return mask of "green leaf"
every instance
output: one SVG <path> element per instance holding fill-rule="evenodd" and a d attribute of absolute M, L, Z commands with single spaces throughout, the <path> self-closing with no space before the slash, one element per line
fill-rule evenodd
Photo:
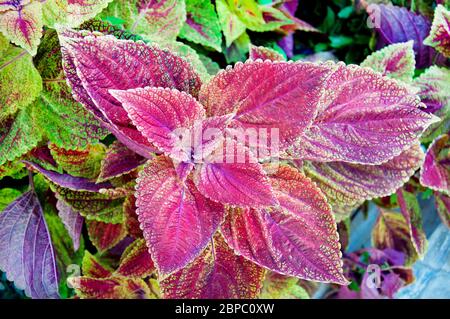
<path fill-rule="evenodd" d="M 24 177 L 28 174 L 23 163 L 16 161 L 10 161 L 0 166 L 0 179 L 4 178 L 5 177 L 10 177 L 14 179 L 20 179 Z"/>
<path fill-rule="evenodd" d="M 334 48 L 338 49 L 341 48 L 351 45 L 353 43 L 353 39 L 350 37 L 342 35 L 338 35 L 336 36 L 330 36 L 329 38 L 331 43 L 331 47 Z"/>
<path fill-rule="evenodd" d="M 213 5 L 210 1 L 198 0 L 186 0 L 186 4 L 187 18 L 180 32 L 179 36 L 192 42 L 201 44 L 205 46 L 213 48 L 217 51 L 221 52 L 222 36 L 221 29 L 218 18 Z"/>
<path fill-rule="evenodd" d="M 350 5 L 340 10 L 338 14 L 338 17 L 342 19 L 348 19 L 351 15 L 353 13 L 354 9 L 352 5 Z"/>
<path fill-rule="evenodd" d="M 5 189 L 0 189 L 0 213 L 13 201 L 23 193 L 19 191 L 19 190 L 11 188 L 3 188 Z"/>
<path fill-rule="evenodd" d="M 225 52 L 225 56 L 227 63 L 231 64 L 232 63 L 240 61 L 244 61 L 247 59 L 247 55 L 249 51 L 250 39 L 247 33 L 243 33 L 240 37 L 233 42 L 231 46 L 227 48 Z"/>
<path fill-rule="evenodd" d="M 45 25 L 53 28 L 62 26 L 72 28 L 77 27 L 84 22 L 94 17 L 104 9 L 112 0 L 84 0 L 80 1 L 66 0 L 45 0 L 42 7 L 44 23 Z"/>
<path fill-rule="evenodd" d="M 162 0 L 158 1 L 124 0 L 113 0 L 108 6 L 100 15 L 103 19 L 113 16 L 123 20 L 124 27 L 131 32 L 139 34 L 149 40 L 157 42 L 167 42 L 174 41 L 179 33 L 186 19 L 186 6 L 184 0 Z"/>
<path fill-rule="evenodd" d="M 289 277 L 285 276 L 272 272 L 267 274 L 265 280 L 263 284 L 263 288 L 261 292 L 260 299 L 308 299 L 310 298 L 306 290 L 299 285 L 299 279 L 294 277 Z"/>
<path fill-rule="evenodd" d="M 106 147 L 102 144 L 90 144 L 84 149 L 67 150 L 67 149 L 56 147 L 58 146 L 52 144 L 49 146 L 52 156 L 62 169 L 63 169 L 72 176 L 83 177 L 90 179 L 95 179 L 99 175 L 101 167 L 101 162 L 106 152 Z"/>
<path fill-rule="evenodd" d="M 0 121 L 0 165 L 2 165 L 8 161 L 11 161 L 33 149 L 42 138 L 42 134 L 40 130 L 33 121 L 32 112 L 33 104 L 31 104 L 18 112 L 17 116 L 10 116 Z"/>
<path fill-rule="evenodd" d="M 225 37 L 226 43 L 227 48 L 238 38 L 244 33 L 246 29 L 246 25 L 239 19 L 239 17 L 234 14 L 230 8 L 226 0 L 216 0 L 216 8 L 219 19 L 220 24 Z"/>
<path fill-rule="evenodd" d="M 0 121 L 5 118 L 16 113 L 20 109 L 34 101 L 42 90 L 42 82 L 40 74 L 33 65 L 32 58 L 27 52 L 22 49 L 9 44 L 4 47 L 2 42 L 2 51 L 0 54 Z"/>

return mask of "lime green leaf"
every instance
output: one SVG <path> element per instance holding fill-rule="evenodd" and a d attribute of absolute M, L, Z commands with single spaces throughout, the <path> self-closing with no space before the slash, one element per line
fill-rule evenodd
<path fill-rule="evenodd" d="M 249 51 L 250 39 L 247 33 L 245 32 L 237 39 L 227 48 L 225 52 L 225 56 L 227 61 L 227 63 L 232 63 L 240 61 L 244 61 L 247 59 L 247 55 Z"/>
<path fill-rule="evenodd" d="M 245 32 L 246 28 L 245 24 L 232 12 L 226 0 L 216 0 L 216 8 L 218 15 L 220 24 L 225 37 L 226 42 L 226 46 L 229 47 L 232 43 L 234 41 L 238 38 Z"/>
<path fill-rule="evenodd" d="M 0 189 L 0 213 L 13 201 L 22 194 L 19 190 L 11 188 L 3 188 L 5 189 Z"/>
<path fill-rule="evenodd" d="M 42 90 L 42 81 L 40 76 L 33 64 L 31 56 L 25 51 L 8 43 L 2 50 L 0 57 L 0 120 L 15 113 L 22 108 L 34 101 Z"/>
<path fill-rule="evenodd" d="M 308 299 L 310 298 L 306 290 L 299 285 L 299 278 L 285 276 L 272 272 L 267 274 L 265 280 L 263 284 L 263 288 L 261 292 L 260 299 Z"/>
<path fill-rule="evenodd" d="M 38 143 L 42 139 L 42 135 L 39 129 L 35 124 L 32 117 L 31 112 L 33 105 L 31 104 L 23 109 L 15 116 L 10 116 L 0 121 L 0 165 L 2 165 L 8 161 L 11 161 L 33 149 Z"/>
<path fill-rule="evenodd" d="M 104 9 L 112 0 L 80 0 L 76 1 L 72 0 L 46 0 L 42 5 L 44 24 L 50 27 L 54 28 L 58 26 L 71 27 L 69 28 L 77 27 L 84 22 L 94 17 Z"/>
<path fill-rule="evenodd" d="M 186 0 L 187 18 L 180 32 L 180 37 L 188 40 L 197 43 L 210 47 L 220 52 L 222 51 L 221 45 L 222 39 L 221 29 L 217 15 L 214 9 L 214 5 L 209 1 L 199 0 Z"/>
<path fill-rule="evenodd" d="M 104 18 L 113 16 L 122 19 L 124 27 L 131 32 L 139 34 L 149 40 L 160 42 L 172 41 L 176 38 L 186 19 L 186 6 L 184 0 L 161 0 L 157 1 L 125 0 L 113 0 L 102 13 L 100 17 Z"/>

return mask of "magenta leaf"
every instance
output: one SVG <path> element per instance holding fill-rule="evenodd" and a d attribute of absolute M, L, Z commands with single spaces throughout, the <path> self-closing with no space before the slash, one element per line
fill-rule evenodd
<path fill-rule="evenodd" d="M 446 9 L 443 5 L 438 5 L 435 11 L 434 17 L 429 36 L 424 40 L 424 44 L 429 45 L 433 47 L 440 52 L 446 57 L 450 57 L 450 11 Z"/>
<path fill-rule="evenodd" d="M 332 211 L 323 194 L 311 181 L 295 169 L 289 166 L 281 166 L 276 173 L 270 176 L 271 183 L 280 205 L 271 209 L 239 208 L 230 208 L 225 221 L 221 226 L 221 230 L 228 244 L 234 249 L 236 253 L 268 269 L 284 275 L 295 276 L 302 279 L 343 284 L 348 283 L 343 274 L 339 239 Z"/>
<path fill-rule="evenodd" d="M 165 298 L 174 299 L 243 299 L 256 298 L 261 290 L 265 272 L 264 269 L 240 256 L 236 255 L 226 244 L 221 235 L 217 234 L 211 241 L 211 244 L 205 249 L 201 255 L 186 267 L 171 275 L 160 282 L 161 289 Z"/>
<path fill-rule="evenodd" d="M 352 65 L 346 66 L 342 63 L 335 64 L 330 61 L 324 64 L 334 69 L 322 87 L 323 93 L 318 104 L 318 112 L 311 127 L 305 132 L 304 136 L 287 151 L 290 156 L 315 161 L 344 161 L 354 163 L 374 165 L 383 163 L 411 147 L 427 127 L 438 120 L 436 117 L 421 110 L 424 106 L 418 97 L 410 94 L 407 88 L 401 85 L 397 81 L 386 78 L 368 69 Z"/>
<path fill-rule="evenodd" d="M 205 106 L 208 116 L 219 116 L 231 113 L 235 114 L 233 122 L 234 126 L 244 129 L 267 129 L 271 133 L 272 129 L 279 131 L 279 147 L 281 151 L 298 138 L 311 123 L 316 113 L 321 81 L 328 72 L 328 68 L 308 63 L 297 63 L 262 61 L 248 61 L 244 63 L 238 63 L 233 67 L 220 72 L 207 84 L 202 87 L 199 97 L 200 102 Z"/>
<path fill-rule="evenodd" d="M 172 273 L 184 267 L 201 253 L 206 246 L 222 220 L 224 213 L 222 205 L 211 201 L 200 194 L 190 179 L 183 184 L 179 179 L 171 161 L 164 157 L 158 157 L 146 164 L 137 181 L 136 202 L 138 217 L 148 246 L 157 269 L 162 276 Z"/>
<path fill-rule="evenodd" d="M 201 119 L 205 116 L 203 107 L 194 98 L 188 94 L 174 89 L 169 89 L 149 87 L 124 91 L 110 90 L 110 94 L 120 101 L 134 124 L 141 133 L 147 138 L 149 142 L 168 155 L 172 154 L 176 145 L 177 140 L 173 134 L 178 129 L 190 129 L 196 121 Z M 191 158 L 182 158 L 182 160 L 187 160 Z"/>
<path fill-rule="evenodd" d="M 391 5 L 378 4 L 370 4 L 367 9 L 371 23 L 376 30 L 379 36 L 377 43 L 377 48 L 381 48 L 389 44 L 407 42 L 413 39 L 414 43 L 414 49 L 416 57 L 416 68 L 423 68 L 432 65 L 435 58 L 442 60 L 434 49 L 428 46 L 424 45 L 423 41 L 429 34 L 431 27 L 429 19 L 422 15 L 413 13 L 405 8 Z"/>
<path fill-rule="evenodd" d="M 204 163 L 200 164 L 195 167 L 194 178 L 195 183 L 199 191 L 205 196 L 215 201 L 231 205 L 247 207 L 246 206 L 262 207 L 275 205 L 277 202 L 273 195 L 271 186 L 262 167 L 252 155 L 247 148 L 229 139 L 218 147 L 216 151 L 206 158 Z"/>
<path fill-rule="evenodd" d="M 61 219 L 71 238 L 73 243 L 74 251 L 78 251 L 80 244 L 80 238 L 83 225 L 84 221 L 83 217 L 71 207 L 61 200 L 58 200 L 56 206 L 58 210 L 58 214 Z"/>
<path fill-rule="evenodd" d="M 417 144 L 410 149 L 397 156 L 383 164 L 377 165 L 368 165 L 354 164 L 342 162 L 330 162 L 326 163 L 316 162 L 304 162 L 303 169 L 306 175 L 313 180 L 326 196 L 330 204 L 334 207 L 343 205 L 348 206 L 352 206 L 374 198 L 383 197 L 392 194 L 408 180 L 423 163 L 424 154 L 419 145 Z"/>
<path fill-rule="evenodd" d="M 102 161 L 101 166 L 101 170 L 97 180 L 98 182 L 102 182 L 108 180 L 112 178 L 118 177 L 131 172 L 136 169 L 141 165 L 145 163 L 145 158 L 142 157 L 134 152 L 118 141 L 114 141 L 109 147 L 106 152 L 105 156 Z"/>
<path fill-rule="evenodd" d="M 47 179 L 55 184 L 60 186 L 71 190 L 78 191 L 98 192 L 102 189 L 112 188 L 112 186 L 109 182 L 97 183 L 86 178 L 80 177 L 76 177 L 68 174 L 64 174 L 53 171 L 47 170 L 38 164 L 28 161 L 24 161 L 25 164 L 34 170 L 41 174 Z"/>
<path fill-rule="evenodd" d="M 8 280 L 13 281 L 16 287 L 25 290 L 25 294 L 29 297 L 39 299 L 59 298 L 58 287 L 58 271 L 56 267 L 56 260 L 49 233 L 44 217 L 42 209 L 36 194 L 32 191 L 28 191 L 10 204 L 0 215 L 0 269 L 6 273 Z"/>
<path fill-rule="evenodd" d="M 446 134 L 436 139 L 429 147 L 426 154 L 424 163 L 421 172 L 420 180 L 421 184 L 434 190 L 442 192 L 450 196 L 450 135 Z"/>
<path fill-rule="evenodd" d="M 104 122 L 107 127 L 124 144 L 141 155 L 148 157 L 150 152 L 155 148 L 132 126 L 127 113 L 116 99 L 110 95 L 109 90 L 125 90 L 149 86 L 174 88 L 196 96 L 200 87 L 200 79 L 188 62 L 166 50 L 161 49 L 155 45 L 148 45 L 139 41 L 119 40 L 111 36 L 95 36 L 91 33 L 86 34 L 73 32 L 65 32 L 60 35 L 65 70 L 68 81 L 74 93 L 74 97 Z"/>

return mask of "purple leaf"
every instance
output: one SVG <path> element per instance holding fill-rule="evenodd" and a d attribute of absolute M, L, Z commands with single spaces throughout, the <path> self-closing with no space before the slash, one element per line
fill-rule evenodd
<path fill-rule="evenodd" d="M 28 161 L 24 161 L 25 164 L 34 170 L 40 173 L 50 181 L 62 187 L 67 188 L 71 190 L 79 191 L 98 192 L 102 189 L 112 188 L 112 186 L 109 182 L 99 183 L 98 184 L 94 181 L 85 178 L 72 176 L 68 174 L 63 174 L 53 171 L 47 170 L 38 164 Z"/>
<path fill-rule="evenodd" d="M 279 130 L 279 146 L 280 150 L 284 149 L 300 136 L 311 123 L 316 113 L 319 96 L 320 85 L 329 68 L 308 63 L 296 63 L 263 61 L 248 61 L 244 63 L 238 63 L 233 67 L 220 72 L 207 84 L 202 87 L 199 97 L 200 102 L 205 106 L 208 116 L 219 116 L 234 113 L 233 125 L 238 128 L 247 129 L 256 129 L 260 130 L 267 129 L 269 137 L 272 130 Z"/>
<path fill-rule="evenodd" d="M 437 52 L 433 48 L 426 46 L 423 42 L 430 32 L 431 24 L 427 18 L 419 14 L 416 14 L 402 7 L 380 4 L 382 5 L 370 4 L 367 9 L 371 23 L 375 28 L 379 36 L 377 44 L 377 48 L 381 48 L 389 44 L 407 42 L 410 40 L 414 40 L 414 49 L 416 56 L 416 68 L 422 68 L 427 67 L 433 64 L 434 60 L 437 56 Z"/>
<path fill-rule="evenodd" d="M 427 151 L 421 173 L 420 180 L 421 184 L 434 190 L 442 192 L 450 196 L 450 135 L 446 134 L 441 136 L 432 143 Z"/>
<path fill-rule="evenodd" d="M 330 61 L 324 64 L 333 69 L 322 87 L 323 93 L 318 104 L 318 112 L 311 127 L 305 132 L 304 136 L 286 152 L 293 157 L 315 161 L 344 161 L 354 163 L 374 165 L 383 163 L 415 145 L 417 139 L 427 127 L 439 119 L 421 110 L 424 106 L 418 97 L 410 94 L 407 88 L 395 81 L 382 76 L 368 69 L 352 65 L 347 66 L 342 63 L 335 64 Z"/>
<path fill-rule="evenodd" d="M 106 154 L 102 161 L 100 174 L 97 180 L 98 182 L 102 182 L 112 178 L 118 177 L 123 175 L 129 173 L 137 168 L 141 165 L 144 164 L 146 159 L 137 154 L 118 141 L 114 141 L 109 147 L 106 152 Z"/>
<path fill-rule="evenodd" d="M 126 112 L 118 101 L 109 94 L 108 90 L 124 90 L 149 86 L 174 88 L 196 96 L 201 85 L 199 77 L 188 63 L 183 59 L 155 45 L 148 45 L 139 41 L 119 40 L 111 36 L 95 36 L 90 32 L 84 37 L 82 33 L 70 32 L 65 32 L 60 35 L 65 70 L 68 81 L 74 93 L 74 97 L 104 122 L 107 127 L 124 144 L 141 155 L 148 157 L 154 147 L 132 126 Z"/>
<path fill-rule="evenodd" d="M 42 209 L 36 194 L 32 191 L 28 191 L 13 202 L 0 214 L 0 269 L 7 273 L 7 279 L 14 282 L 16 287 L 25 290 L 25 294 L 29 297 L 39 299 L 59 298 L 58 287 L 58 272 L 56 266 L 56 260 L 49 233 L 44 217 Z"/>
<path fill-rule="evenodd" d="M 258 264 L 278 273 L 291 276 L 295 276 L 302 279 L 343 284 L 348 283 L 343 274 L 339 240 L 335 223 L 331 208 L 318 188 L 307 178 L 295 169 L 289 166 L 281 166 L 276 173 L 270 176 L 272 185 L 280 205 L 269 209 L 241 208 L 230 208 L 225 221 L 221 226 L 221 230 L 227 242 L 237 253 Z"/>
<path fill-rule="evenodd" d="M 62 200 L 58 200 L 56 206 L 58 210 L 58 214 L 61 219 L 71 238 L 74 246 L 74 251 L 77 251 L 79 249 L 81 232 L 83 227 L 84 219 L 79 213 L 74 210 Z"/>
<path fill-rule="evenodd" d="M 244 299 L 256 298 L 261 290 L 265 273 L 264 269 L 240 256 L 236 255 L 226 244 L 221 235 L 217 234 L 202 254 L 186 267 L 164 279 L 160 283 L 163 294 L 165 298 L 174 299 Z"/>
<path fill-rule="evenodd" d="M 215 203 L 202 196 L 189 178 L 184 184 L 179 179 L 171 161 L 164 157 L 158 157 L 146 164 L 137 181 L 136 202 L 138 217 L 148 246 L 158 272 L 163 276 L 176 271 L 184 267 L 198 256 L 207 244 L 223 219 L 224 210 L 221 204 Z"/>
<path fill-rule="evenodd" d="M 273 195 L 272 190 L 265 173 L 262 167 L 252 155 L 247 148 L 229 139 L 218 147 L 216 151 L 206 158 L 204 163 L 200 164 L 195 167 L 194 178 L 195 183 L 198 189 L 203 195 L 212 200 L 230 205 L 241 206 L 262 207 L 275 205 L 277 202 Z"/>

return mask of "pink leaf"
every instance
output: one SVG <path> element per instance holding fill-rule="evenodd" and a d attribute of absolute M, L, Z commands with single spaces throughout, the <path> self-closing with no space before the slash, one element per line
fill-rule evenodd
<path fill-rule="evenodd" d="M 119 40 L 111 36 L 95 36 L 91 33 L 63 32 L 60 36 L 65 70 L 69 84 L 74 92 L 75 98 L 104 121 L 105 125 L 126 145 L 141 155 L 147 156 L 152 147 L 148 142 L 132 125 L 127 113 L 116 99 L 109 94 L 108 90 L 125 90 L 149 86 L 174 88 L 196 96 L 201 84 L 198 76 L 188 62 L 166 50 L 162 49 L 155 45 L 148 45 L 138 41 Z"/>
<path fill-rule="evenodd" d="M 271 175 L 271 184 L 281 205 L 270 209 L 238 208 L 230 209 L 221 230 L 228 244 L 240 255 L 258 264 L 278 273 L 291 276 L 295 276 L 302 279 L 343 284 L 348 283 L 343 274 L 339 241 L 335 222 L 331 209 L 322 193 L 310 180 L 291 167 L 282 165 L 275 174 Z"/>
<path fill-rule="evenodd" d="M 52 245 L 50 236 L 38 198 L 34 191 L 28 191 L 13 202 L 0 214 L 0 269 L 6 273 L 8 280 L 13 281 L 17 288 L 25 290 L 25 293 L 28 297 L 40 299 L 59 298 L 58 287 L 58 272 L 56 266 L 55 254 Z"/>
<path fill-rule="evenodd" d="M 265 173 L 262 167 L 252 155 L 247 148 L 231 140 L 226 140 L 226 142 L 220 144 L 216 151 L 206 158 L 204 163 L 200 164 L 195 167 L 194 178 L 195 183 L 201 193 L 205 196 L 215 201 L 231 205 L 242 206 L 253 206 L 258 207 L 275 205 L 277 202 L 272 193 L 272 190 Z"/>
<path fill-rule="evenodd" d="M 383 163 L 411 147 L 427 127 L 438 120 L 435 116 L 426 113 L 420 109 L 423 105 L 418 97 L 411 95 L 406 87 L 401 86 L 398 82 L 384 77 L 370 70 L 352 65 L 348 66 L 342 63 L 336 64 L 329 62 L 324 64 L 333 69 L 322 87 L 323 93 L 318 104 L 318 113 L 312 125 L 300 140 L 287 151 L 291 156 L 315 161 L 344 161 L 354 163 L 375 165 Z"/>
<path fill-rule="evenodd" d="M 161 289 L 165 298 L 176 299 L 244 299 L 256 298 L 261 290 L 265 272 L 262 268 L 240 256 L 236 255 L 227 245 L 220 235 L 216 235 L 210 245 L 205 249 L 201 255 L 185 268 L 173 274 L 160 282 Z"/>
<path fill-rule="evenodd" d="M 425 157 L 425 160 L 421 172 L 420 180 L 421 184 L 434 190 L 442 192 L 450 196 L 450 135 L 446 134 L 438 138 L 430 145 Z"/>
<path fill-rule="evenodd" d="M 191 180 L 182 183 L 179 179 L 171 161 L 164 157 L 158 157 L 148 163 L 138 177 L 136 197 L 137 214 L 153 259 L 160 275 L 166 275 L 184 267 L 201 253 L 218 227 L 223 218 L 224 211 L 222 205 L 213 202 L 202 196 L 197 190 Z"/>
<path fill-rule="evenodd" d="M 162 151 L 169 155 L 172 153 L 177 141 L 174 135 L 174 131 L 184 129 L 190 129 L 196 121 L 201 119 L 205 116 L 203 107 L 191 96 L 183 92 L 178 91 L 174 89 L 169 89 L 150 87 L 127 90 L 127 91 L 110 90 L 109 93 L 122 103 L 123 108 L 125 109 L 133 123 L 142 134 L 147 138 L 150 143 L 155 145 Z M 188 158 L 183 158 L 183 160 L 188 160 Z"/>
<path fill-rule="evenodd" d="M 205 106 L 208 115 L 219 116 L 234 113 L 234 126 L 245 129 L 268 129 L 270 134 L 271 129 L 279 130 L 279 138 L 280 150 L 286 147 L 300 136 L 307 127 L 311 124 L 316 112 L 322 78 L 328 72 L 328 68 L 308 63 L 296 63 L 263 61 L 248 61 L 244 63 L 237 63 L 233 68 L 229 68 L 219 73 L 207 84 L 202 87 L 199 97 L 200 102 Z"/>

